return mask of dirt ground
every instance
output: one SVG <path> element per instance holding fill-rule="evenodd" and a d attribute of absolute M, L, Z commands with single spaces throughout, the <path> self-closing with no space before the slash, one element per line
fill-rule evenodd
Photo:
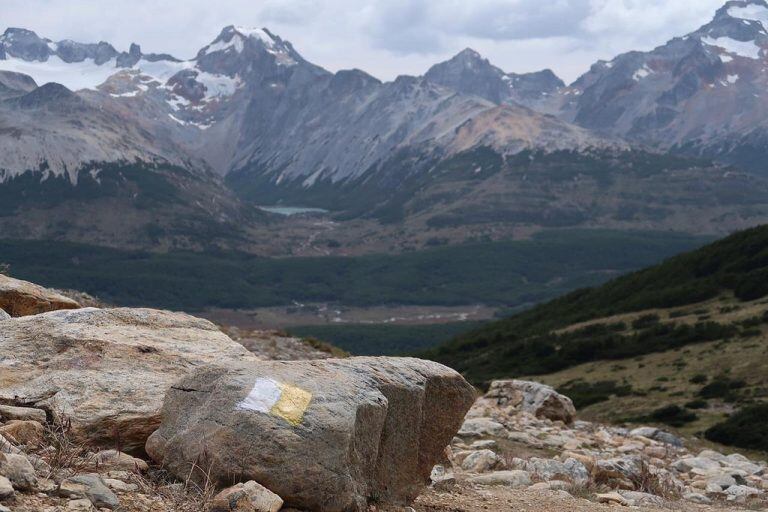
<path fill-rule="evenodd" d="M 476 487 L 466 484 L 460 484 L 449 493 L 442 493 L 430 490 L 417 499 L 413 506 L 415 512 L 476 512 L 480 511 L 501 512 L 582 512 L 631 510 L 635 512 L 713 512 L 717 511 L 742 512 L 749 510 L 767 510 L 764 508 L 740 508 L 712 505 L 708 506 L 677 502 L 670 503 L 662 509 L 613 506 L 596 503 L 587 499 L 574 497 L 564 492 L 548 491 L 513 490 L 502 487 Z"/>

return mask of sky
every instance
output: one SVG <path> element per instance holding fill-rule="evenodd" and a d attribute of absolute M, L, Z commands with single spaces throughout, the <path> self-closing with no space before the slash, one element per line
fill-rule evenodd
<path fill-rule="evenodd" d="M 465 48 L 472 47 L 507 72 L 528 72 L 550 67 L 567 82 L 573 81 L 599 59 L 609 60 L 628 50 L 649 50 L 676 36 L 683 35 L 708 22 L 725 0 L 0 0 L 0 18 L 2 25 L 27 28 L 53 40 L 70 39 L 82 42 L 110 41 L 118 50 L 126 50 L 131 42 L 139 43 L 145 52 L 170 53 L 180 58 L 192 58 L 200 48 L 213 40 L 224 26 L 235 25 L 266 28 L 292 43 L 305 58 L 332 71 L 358 68 L 387 81 L 401 74 L 422 75 L 432 64 L 443 61 Z"/>

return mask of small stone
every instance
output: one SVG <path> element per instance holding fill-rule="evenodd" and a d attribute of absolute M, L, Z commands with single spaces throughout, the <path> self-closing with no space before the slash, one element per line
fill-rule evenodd
<path fill-rule="evenodd" d="M 146 461 L 118 451 L 116 450 L 105 450 L 96 454 L 96 459 L 99 465 L 115 470 L 146 472 L 148 469 L 148 465 Z"/>
<path fill-rule="evenodd" d="M 250 481 L 243 484 L 238 484 L 222 491 L 214 497 L 211 507 L 211 512 L 228 512 L 232 511 L 253 512 L 277 512 L 282 508 L 283 500 L 277 495 L 254 481 Z"/>
<path fill-rule="evenodd" d="M 6 421 L 14 420 L 31 421 L 36 421 L 40 423 L 44 423 L 48 420 L 45 411 L 40 409 L 35 408 L 17 407 L 4 405 L 0 405 L 0 418 Z"/>
<path fill-rule="evenodd" d="M 466 437 L 481 437 L 486 436 L 503 438 L 507 436 L 505 426 L 489 418 L 473 418 L 465 421 L 458 433 L 459 436 Z"/>
<path fill-rule="evenodd" d="M 761 495 L 763 493 L 758 489 L 742 485 L 730 486 L 725 492 L 728 502 L 742 503 L 746 502 L 750 498 Z"/>
<path fill-rule="evenodd" d="M 619 494 L 626 499 L 630 506 L 637 507 L 655 507 L 659 508 L 664 506 L 664 500 L 661 498 L 652 494 L 634 491 L 619 491 Z"/>
<path fill-rule="evenodd" d="M 708 505 L 712 503 L 712 500 L 702 494 L 698 493 L 688 493 L 683 496 L 684 500 L 699 504 Z"/>
<path fill-rule="evenodd" d="M 14 488 L 26 491 L 31 490 L 37 485 L 37 479 L 34 468 L 29 461 L 24 455 L 16 454 L 4 454 L 0 453 L 0 475 L 5 477 L 12 483 Z"/>
<path fill-rule="evenodd" d="M 601 494 L 597 494 L 596 497 L 599 503 L 610 504 L 614 504 L 622 506 L 629 506 L 629 502 L 622 496 L 616 492 Z"/>
<path fill-rule="evenodd" d="M 5 476 L 0 476 L 0 500 L 8 499 L 14 495 L 14 489 L 12 484 Z"/>
<path fill-rule="evenodd" d="M 474 484 L 490 486 L 506 486 L 515 489 L 528 488 L 531 484 L 530 474 L 526 471 L 518 470 L 509 470 L 507 471 L 498 471 L 469 478 L 467 482 Z"/>
<path fill-rule="evenodd" d="M 135 484 L 127 483 L 117 479 L 106 478 L 102 481 L 111 489 L 117 492 L 125 493 L 126 492 L 133 492 L 138 490 L 138 486 Z"/>
<path fill-rule="evenodd" d="M 67 510 L 75 512 L 89 512 L 95 509 L 92 504 L 88 499 L 83 498 L 81 499 L 76 499 L 70 500 L 67 504 Z"/>
<path fill-rule="evenodd" d="M 474 450 L 493 449 L 497 447 L 497 442 L 493 440 L 479 440 L 472 443 L 469 447 L 470 449 Z"/>
<path fill-rule="evenodd" d="M 450 491 L 456 484 L 456 479 L 453 473 L 446 470 L 445 466 L 437 465 L 433 469 L 430 477 L 431 483 L 431 487 L 436 490 L 442 492 Z"/>
<path fill-rule="evenodd" d="M 65 497 L 71 497 L 78 498 L 83 496 L 89 499 L 94 506 L 112 509 L 116 508 L 119 504 L 119 499 L 107 486 L 98 474 L 84 474 L 73 477 L 67 479 L 62 482 L 59 489 L 59 494 Z"/>
<path fill-rule="evenodd" d="M 463 470 L 477 473 L 484 473 L 500 466 L 503 463 L 497 454 L 490 450 L 483 450 L 473 452 L 466 457 L 461 464 Z"/>
<path fill-rule="evenodd" d="M 41 446 L 45 432 L 45 428 L 40 422 L 32 420 L 12 420 L 4 425 L 0 426 L 0 434 L 10 441 L 18 445 L 25 445 L 35 447 Z"/>

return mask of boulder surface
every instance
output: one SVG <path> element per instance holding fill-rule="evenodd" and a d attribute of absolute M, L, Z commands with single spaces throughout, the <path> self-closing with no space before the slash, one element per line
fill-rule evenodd
<path fill-rule="evenodd" d="M 253 479 L 284 499 L 287 506 L 309 511 L 342 512 L 365 510 L 370 501 L 404 505 L 419 495 L 473 402 L 475 391 L 457 372 L 436 363 L 408 358 L 352 358 L 315 361 L 271 362 L 250 362 L 225 369 L 212 367 L 200 369 L 173 385 L 165 398 L 162 427 L 150 437 L 145 450 L 153 459 L 178 477 L 210 478 L 220 487 Z"/>
<path fill-rule="evenodd" d="M 52 414 L 63 414 L 72 423 L 72 432 L 75 436 L 106 447 L 120 446 L 125 451 L 142 450 L 147 438 L 160 425 L 160 411 L 165 393 L 175 381 L 201 365 L 249 360 L 253 358 L 244 348 L 219 331 L 213 323 L 183 314 L 143 309 L 78 309 L 54 312 L 3 321 L 0 338 L 0 402 L 41 408 Z"/>
<path fill-rule="evenodd" d="M 554 421 L 562 421 L 567 424 L 573 423 L 576 415 L 576 411 L 571 399 L 558 393 L 552 388 L 541 383 L 517 380 L 493 381 L 488 391 L 475 405 L 472 410 L 471 417 L 482 417 L 501 414 L 507 416 L 513 416 L 521 412 L 528 413 L 538 418 L 548 419 Z"/>
<path fill-rule="evenodd" d="M 54 291 L 29 282 L 19 280 L 0 274 L 0 310 L 4 310 L 10 317 L 21 317 L 59 310 L 74 309 L 81 308 L 77 302 Z M 4 315 L 0 314 L 1 321 Z"/>

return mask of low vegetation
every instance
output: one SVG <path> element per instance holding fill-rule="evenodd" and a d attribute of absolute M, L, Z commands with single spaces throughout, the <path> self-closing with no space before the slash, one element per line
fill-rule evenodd
<path fill-rule="evenodd" d="M 590 361 L 631 357 L 719 339 L 726 339 L 744 332 L 743 326 L 723 325 L 700 316 L 695 324 L 659 323 L 652 315 L 635 319 L 632 334 L 617 333 L 607 326 L 592 326 L 574 333 L 560 334 L 554 332 L 572 325 L 619 314 L 658 308 L 677 308 L 713 299 L 723 294 L 732 294 L 737 301 L 749 301 L 768 295 L 768 225 L 742 232 L 693 252 L 674 257 L 659 265 L 618 278 L 598 288 L 580 290 L 533 309 L 460 336 L 444 346 L 428 352 L 427 356 L 456 367 L 474 380 L 556 371 Z"/>
<path fill-rule="evenodd" d="M 725 421 L 714 426 L 706 431 L 706 438 L 712 441 L 741 448 L 768 452 L 768 431 L 765 427 L 766 418 L 768 418 L 768 404 L 762 404 L 749 406 L 744 408 L 730 417 Z"/>
<path fill-rule="evenodd" d="M 662 233 L 626 233 L 606 231 L 566 231 L 549 233 L 526 241 L 477 243 L 395 255 L 269 259 L 238 252 L 179 252 L 159 253 L 135 252 L 66 243 L 0 240 L 0 260 L 12 264 L 14 276 L 57 288 L 82 290 L 114 304 L 196 311 L 211 307 L 242 309 L 291 304 L 295 302 L 334 302 L 360 306 L 391 304 L 418 305 L 448 305 L 483 304 L 520 308 L 546 300 L 577 288 L 602 282 L 614 275 L 632 270 L 703 243 L 702 238 Z"/>

